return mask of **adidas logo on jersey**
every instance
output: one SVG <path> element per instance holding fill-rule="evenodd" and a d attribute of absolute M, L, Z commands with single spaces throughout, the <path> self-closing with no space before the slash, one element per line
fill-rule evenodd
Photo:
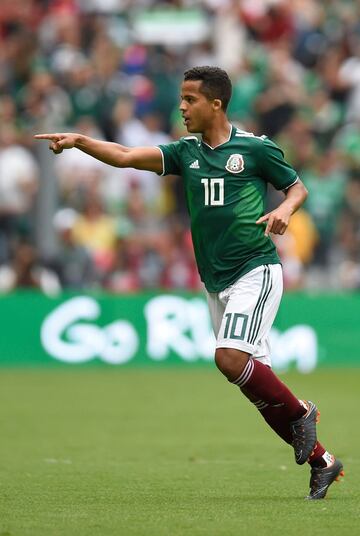
<path fill-rule="evenodd" d="M 200 168 L 199 163 L 198 159 L 197 161 L 196 159 L 189 167 L 192 169 L 198 169 Z"/>

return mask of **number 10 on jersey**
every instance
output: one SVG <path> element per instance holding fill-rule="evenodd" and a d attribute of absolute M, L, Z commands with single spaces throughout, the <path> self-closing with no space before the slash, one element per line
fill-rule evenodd
<path fill-rule="evenodd" d="M 213 178 L 209 179 L 204 177 L 201 182 L 204 186 L 204 202 L 205 206 L 224 206 L 224 178 Z"/>

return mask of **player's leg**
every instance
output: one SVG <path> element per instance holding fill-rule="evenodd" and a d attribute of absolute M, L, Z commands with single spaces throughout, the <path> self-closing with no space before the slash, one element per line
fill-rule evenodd
<path fill-rule="evenodd" d="M 287 443 L 291 445 L 292 441 L 292 433 L 290 425 L 290 420 L 285 413 L 284 406 L 275 405 L 277 406 L 268 404 L 252 396 L 250 392 L 244 387 L 240 389 L 244 395 L 256 408 L 267 423 L 275 432 L 279 436 Z"/>
<path fill-rule="evenodd" d="M 293 440 L 293 436 L 291 426 L 291 421 L 284 410 L 284 406 L 278 405 L 275 406 L 265 403 L 261 400 L 254 398 L 245 387 L 240 390 L 258 410 L 269 426 L 287 443 L 291 445 Z M 321 443 L 317 441 L 313 450 L 308 460 L 308 463 L 313 466 L 326 466 L 326 463 L 322 463 L 322 461 L 328 453 Z"/>
<path fill-rule="evenodd" d="M 336 459 L 335 456 L 328 452 L 322 444 L 317 440 L 311 453 L 307 461 L 311 467 L 310 492 L 308 499 L 320 499 L 325 497 L 329 486 L 343 474 L 343 467 L 341 461 Z M 244 387 L 242 391 L 252 402 L 260 412 L 265 420 L 274 431 L 285 441 L 294 446 L 294 423 L 288 418 L 283 406 L 276 406 L 267 404 L 260 400 L 253 400 L 249 392 Z M 270 352 L 270 346 L 267 338 L 262 338 L 253 356 L 256 359 L 260 360 L 265 364 L 271 367 Z"/>
<path fill-rule="evenodd" d="M 330 485 L 335 481 L 339 480 L 339 477 L 344 475 L 343 466 L 340 460 L 336 459 L 334 455 L 330 454 L 318 440 L 308 460 L 311 469 L 310 488 L 310 493 L 306 498 L 311 500 L 324 498 Z M 243 394 L 254 404 L 270 427 L 288 444 L 292 444 L 292 436 L 291 423 L 284 411 L 283 406 L 273 406 L 266 404 L 259 400 L 253 398 L 246 388 L 241 388 Z"/>
<path fill-rule="evenodd" d="M 230 379 L 243 373 L 250 359 L 250 352 L 239 350 L 239 341 L 244 341 L 247 329 L 249 314 L 244 307 L 248 293 L 254 294 L 254 288 L 247 282 L 240 291 L 238 284 L 219 294 L 208 294 L 208 303 L 214 332 L 219 344 L 226 344 L 219 342 L 219 338 L 226 334 L 231 337 L 231 333 L 233 340 L 224 356 L 217 354 L 218 365 L 226 376 Z M 310 493 L 307 499 L 320 499 L 325 497 L 329 486 L 343 473 L 341 462 L 328 453 L 317 440 L 308 460 L 311 466 Z M 269 403 L 254 395 L 253 390 L 249 389 L 246 383 L 240 389 L 247 398 L 255 405 L 271 428 L 287 443 L 292 444 L 293 438 L 292 421 L 285 403 L 275 404 Z M 270 350 L 267 337 L 263 337 L 262 341 L 258 342 L 253 356 L 255 356 L 254 362 L 262 364 L 265 368 L 270 368 Z M 236 321 L 229 306 L 230 296 L 235 293 L 238 297 L 243 294 L 240 305 L 236 307 L 238 316 Z M 270 323 L 270 328 L 275 317 L 280 297 L 273 302 L 274 313 Z M 239 318 L 244 320 L 239 332 L 237 332 Z M 219 333 L 225 318 L 224 333 Z M 276 287 L 281 290 L 282 286 L 282 278 Z M 238 341 L 237 348 L 232 348 L 234 341 Z M 247 346 L 244 350 L 250 350 Z M 269 329 L 263 333 L 268 333 Z"/>
<path fill-rule="evenodd" d="M 316 408 L 313 404 L 308 408 L 301 402 L 273 372 L 265 360 L 250 358 L 263 345 L 262 341 L 266 340 L 278 309 L 282 293 L 282 273 L 280 265 L 269 265 L 260 267 L 248 273 L 235 284 L 219 294 L 219 299 L 226 304 L 222 321 L 217 335 L 216 364 L 230 382 L 246 390 L 258 404 L 283 408 L 282 414 L 286 417 L 286 421 L 292 423 L 292 441 L 297 462 L 301 464 L 305 462 L 310 455 L 316 443 Z"/>

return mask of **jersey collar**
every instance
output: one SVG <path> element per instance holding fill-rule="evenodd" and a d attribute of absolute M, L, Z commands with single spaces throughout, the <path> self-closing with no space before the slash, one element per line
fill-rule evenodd
<path fill-rule="evenodd" d="M 214 150 L 223 145 L 227 143 L 231 140 L 233 134 L 234 128 L 234 126 L 230 124 L 230 127 L 229 136 L 227 140 L 219 144 L 214 147 L 211 146 L 202 140 L 201 139 L 201 143 L 208 147 L 212 150 Z"/>

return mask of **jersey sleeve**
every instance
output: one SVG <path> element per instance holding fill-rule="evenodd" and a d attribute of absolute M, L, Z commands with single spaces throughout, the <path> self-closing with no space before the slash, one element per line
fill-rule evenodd
<path fill-rule="evenodd" d="M 163 164 L 163 171 L 160 175 L 167 175 L 171 174 L 176 175 L 180 175 L 181 171 L 179 150 L 180 142 L 179 141 L 164 145 L 158 146 L 162 154 Z"/>
<path fill-rule="evenodd" d="M 289 163 L 285 161 L 283 152 L 275 143 L 265 138 L 261 146 L 261 152 L 259 156 L 260 160 L 260 166 L 261 174 L 264 180 L 271 183 L 277 190 L 284 190 L 288 188 L 297 181 L 298 177 L 297 173 Z"/>

